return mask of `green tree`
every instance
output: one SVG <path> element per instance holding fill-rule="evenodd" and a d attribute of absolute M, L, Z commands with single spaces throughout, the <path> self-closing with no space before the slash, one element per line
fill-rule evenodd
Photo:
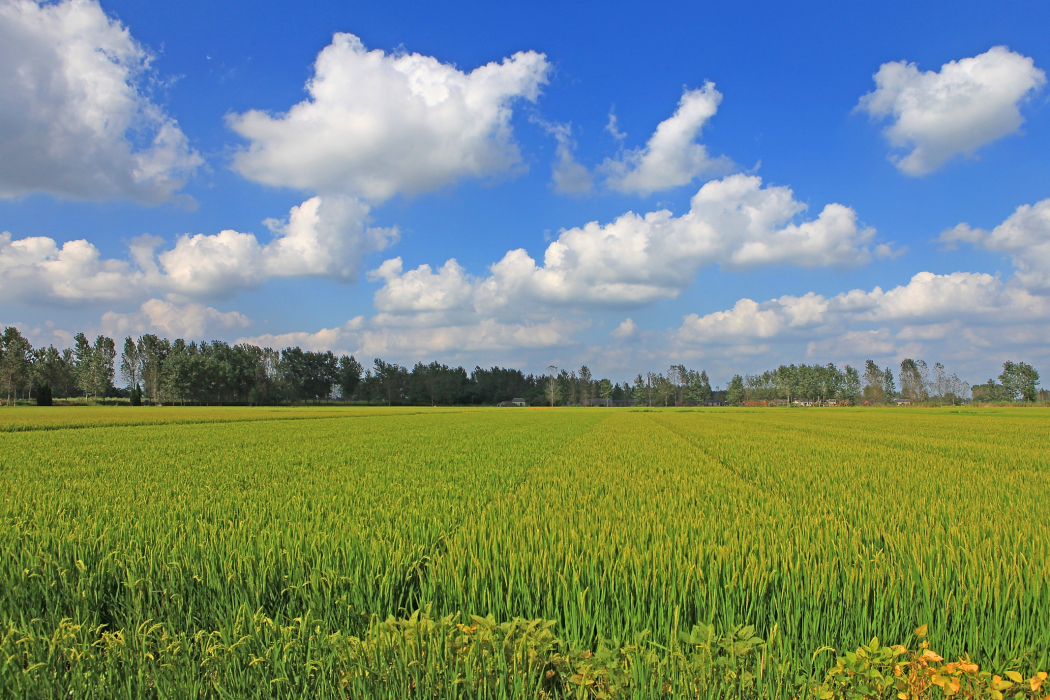
<path fill-rule="evenodd" d="M 844 370 L 843 379 L 839 394 L 841 398 L 849 402 L 850 405 L 856 405 L 860 396 L 860 379 L 859 372 L 851 366 L 847 365 Z"/>
<path fill-rule="evenodd" d="M 670 378 L 658 373 L 654 377 L 654 386 L 657 399 L 662 402 L 664 406 L 673 405 L 677 391 L 677 387 L 674 381 Z"/>
<path fill-rule="evenodd" d="M 926 364 L 923 360 L 916 360 L 907 358 L 901 362 L 899 375 L 901 396 L 914 403 L 925 402 L 928 398 L 927 384 L 928 380 L 928 372 Z"/>
<path fill-rule="evenodd" d="M 560 383 L 564 399 L 565 405 L 575 405 L 577 402 L 577 397 L 579 386 L 579 381 L 575 370 L 568 372 L 563 369 L 560 375 Z"/>
<path fill-rule="evenodd" d="M 897 391 L 895 386 L 893 373 L 891 367 L 887 366 L 883 373 L 883 391 L 884 401 L 888 402 L 897 396 Z"/>
<path fill-rule="evenodd" d="M 688 370 L 681 366 L 679 366 L 682 373 L 682 398 L 683 402 L 691 402 L 701 406 L 703 401 L 701 385 L 700 373 L 694 370 Z"/>
<path fill-rule="evenodd" d="M 93 349 L 90 342 L 82 332 L 77 334 L 74 339 L 74 376 L 77 388 L 81 391 L 86 399 L 91 393 L 94 385 L 93 376 Z"/>
<path fill-rule="evenodd" d="M 1028 402 L 1034 402 L 1037 397 L 1037 388 L 1040 378 L 1038 371 L 1031 366 L 1023 362 L 1006 361 L 1003 365 L 1003 372 L 998 376 L 1004 391 L 1012 400 L 1020 399 Z"/>
<path fill-rule="evenodd" d="M 606 378 L 602 378 L 598 384 L 598 391 L 601 398 L 611 401 L 612 399 L 614 390 L 612 382 Z"/>
<path fill-rule="evenodd" d="M 51 344 L 45 349 L 41 349 L 34 365 L 34 371 L 40 390 L 47 386 L 52 396 L 55 390 L 63 391 L 67 372 L 62 354 Z"/>
<path fill-rule="evenodd" d="M 113 389 L 114 365 L 116 357 L 116 347 L 113 339 L 99 334 L 93 346 L 83 333 L 78 333 L 75 337 L 74 355 L 75 359 L 75 373 L 77 384 L 86 397 L 90 396 L 97 400 L 99 396 L 105 397 Z"/>
<path fill-rule="evenodd" d="M 113 390 L 113 381 L 115 374 L 116 347 L 113 339 L 100 334 L 96 339 L 92 359 L 92 388 L 95 396 L 106 396 Z"/>
<path fill-rule="evenodd" d="M 631 391 L 631 397 L 640 404 L 646 404 L 647 389 L 645 380 L 642 374 L 639 373 L 634 381 Z"/>
<path fill-rule="evenodd" d="M 137 343 L 141 365 L 141 375 L 152 405 L 162 405 L 162 393 L 164 386 L 164 367 L 166 359 L 172 348 L 171 342 L 167 339 L 162 339 L 152 334 L 147 334 L 140 337 Z M 184 341 L 181 347 L 185 347 Z"/>
<path fill-rule="evenodd" d="M 868 402 L 872 404 L 880 404 L 885 403 L 887 398 L 884 383 L 884 377 L 883 370 L 873 361 L 869 359 L 865 361 L 864 379 L 863 398 Z"/>
<path fill-rule="evenodd" d="M 744 398 L 744 385 L 743 378 L 738 374 L 733 376 L 727 389 L 726 398 L 727 403 L 731 405 L 740 405 Z"/>
<path fill-rule="evenodd" d="M 388 363 L 378 358 L 374 358 L 373 375 L 377 381 L 379 395 L 390 405 L 400 404 L 404 402 L 408 373 L 407 369 L 395 363 Z"/>
<path fill-rule="evenodd" d="M 818 399 L 823 404 L 833 397 L 838 396 L 841 392 L 845 379 L 843 373 L 833 363 L 829 363 L 822 367 L 814 366 L 818 380 L 819 394 Z"/>
<path fill-rule="evenodd" d="M 5 327 L 0 338 L 0 389 L 6 393 L 8 404 L 12 404 L 22 386 L 30 379 L 32 346 L 21 334 L 16 327 Z"/>
<path fill-rule="evenodd" d="M 120 367 L 121 375 L 128 387 L 131 388 L 138 386 L 141 381 L 141 368 L 142 364 L 138 346 L 135 340 L 130 337 L 126 337 L 122 354 Z"/>
<path fill-rule="evenodd" d="M 701 370 L 699 378 L 700 388 L 700 399 L 701 403 L 710 400 L 712 395 L 712 390 L 708 375 L 705 370 Z"/>
<path fill-rule="evenodd" d="M 337 384 L 344 400 L 350 400 L 354 395 L 360 383 L 363 369 L 362 365 L 352 356 L 343 355 L 339 358 L 338 369 L 338 377 Z"/>
<path fill-rule="evenodd" d="M 591 370 L 584 364 L 580 369 L 578 375 L 580 399 L 580 403 L 586 403 L 593 395 L 593 378 Z"/>
<path fill-rule="evenodd" d="M 801 388 L 798 368 L 793 365 L 788 366 L 782 365 L 774 371 L 773 380 L 774 383 L 780 396 L 786 400 L 788 406 L 792 406 L 792 397 L 798 394 Z"/>

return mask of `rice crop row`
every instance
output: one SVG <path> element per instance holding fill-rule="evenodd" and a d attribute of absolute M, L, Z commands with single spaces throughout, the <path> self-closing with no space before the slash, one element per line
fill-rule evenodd
<path fill-rule="evenodd" d="M 835 661 L 821 646 L 844 651 L 873 638 L 901 642 L 924 623 L 936 648 L 992 665 L 1050 666 L 1050 478 L 1047 413 L 1038 409 L 975 414 L 928 411 L 559 410 L 403 411 L 341 409 L 265 414 L 245 409 L 173 409 L 171 423 L 10 432 L 0 436 L 0 695 L 16 697 L 546 697 L 795 696 Z M 109 409 L 78 409 L 91 417 Z"/>
<path fill-rule="evenodd" d="M 582 645 L 649 631 L 665 644 L 671 631 L 700 622 L 723 628 L 756 623 L 762 636 L 777 630 L 796 666 L 822 645 L 842 649 L 873 638 L 904 639 L 919 625 L 929 623 L 931 640 L 941 648 L 999 664 L 1027 653 L 1042 667 L 1050 658 L 1050 553 L 1046 422 L 1013 416 L 974 418 L 947 415 L 841 413 L 828 420 L 784 411 L 773 414 L 664 412 L 616 414 L 535 470 L 513 495 L 495 500 L 478 522 L 462 527 L 431 574 L 429 597 L 461 611 L 490 610 L 497 618 L 540 617 L 559 620 L 567 637 Z"/>
<path fill-rule="evenodd" d="M 403 415 L 422 412 L 417 408 L 400 409 L 347 407 L 341 406 L 280 407 L 196 407 L 189 409 L 183 407 L 73 406 L 41 410 L 35 407 L 6 407 L 0 413 L 0 433 L 99 427 L 103 426 L 124 427 L 155 425 L 215 423 L 278 420 L 299 420 L 358 417 L 377 415 Z M 461 411 L 466 409 L 428 409 L 427 412 L 447 411 Z"/>

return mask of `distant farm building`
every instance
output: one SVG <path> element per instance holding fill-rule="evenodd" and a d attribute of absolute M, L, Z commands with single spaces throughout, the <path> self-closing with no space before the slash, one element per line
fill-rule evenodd
<path fill-rule="evenodd" d="M 513 406 L 524 407 L 528 406 L 524 398 L 514 398 L 510 401 L 501 402 L 496 406 L 503 407 L 508 407 Z"/>

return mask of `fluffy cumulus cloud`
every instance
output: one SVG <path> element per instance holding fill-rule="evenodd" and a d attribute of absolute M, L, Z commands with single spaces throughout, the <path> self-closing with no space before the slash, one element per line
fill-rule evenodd
<path fill-rule="evenodd" d="M 239 289 L 252 288 L 274 277 L 324 277 L 347 283 L 356 280 L 362 255 L 382 249 L 397 238 L 397 230 L 367 227 L 368 207 L 354 198 L 336 197 L 314 197 L 291 209 L 288 219 L 265 221 L 272 231 L 272 240 L 262 244 L 254 234 L 228 230 L 213 234 L 183 235 L 171 248 L 157 252 L 163 240 L 145 235 L 132 241 L 128 260 L 103 259 L 98 249 L 86 240 L 69 241 L 60 246 L 53 238 L 36 237 L 13 240 L 9 232 L 0 233 L 0 291 L 7 300 L 34 303 L 80 304 L 140 298 L 153 292 L 161 292 L 176 300 L 226 297 Z"/>
<path fill-rule="evenodd" d="M 951 247 L 961 240 L 998 252 L 1010 255 L 1016 271 L 1015 276 L 1019 283 L 1030 289 L 1050 290 L 1050 198 L 1031 205 L 1022 205 L 1001 224 L 989 232 L 962 224 L 942 233 L 939 240 Z"/>
<path fill-rule="evenodd" d="M 322 335 L 260 336 L 256 341 L 272 345 L 296 339 L 368 355 L 387 353 L 402 357 L 448 356 L 473 352 L 547 351 L 575 343 L 580 332 L 592 325 L 587 312 L 643 305 L 674 296 L 690 284 L 701 266 L 719 264 L 736 270 L 782 263 L 810 268 L 826 266 L 845 267 L 866 263 L 874 254 L 870 248 L 875 231 L 858 226 L 854 211 L 837 204 L 829 205 L 813 220 L 795 221 L 805 208 L 786 187 L 763 187 L 759 177 L 736 175 L 704 185 L 693 199 L 690 211 L 679 218 L 664 210 L 643 215 L 628 213 L 607 224 L 594 223 L 562 232 L 548 247 L 541 266 L 522 249 L 510 251 L 482 276 L 470 275 L 454 258 L 435 268 L 426 264 L 406 270 L 400 257 L 388 260 L 367 274 L 370 280 L 382 283 L 374 298 L 376 314 L 368 319 L 355 319 L 351 327 L 322 330 Z M 634 342 L 639 334 L 634 320 L 626 319 L 609 334 L 617 340 Z M 795 304 L 798 324 L 818 312 L 809 298 Z"/>
<path fill-rule="evenodd" d="M 483 281 L 473 280 L 453 261 L 435 271 L 424 266 L 405 272 L 399 260 L 390 261 L 373 276 L 391 285 L 376 301 L 382 311 L 370 318 L 358 317 L 340 327 L 309 333 L 247 337 L 241 340 L 274 347 L 296 344 L 319 350 L 329 349 L 404 362 L 437 359 L 453 363 L 502 362 L 539 370 L 554 360 L 559 365 L 588 364 L 605 373 L 631 375 L 639 369 L 663 367 L 669 360 L 708 367 L 716 376 L 765 369 L 783 362 L 862 363 L 866 358 L 893 365 L 908 356 L 943 362 L 976 381 L 1004 360 L 1021 356 L 1033 361 L 1050 357 L 1044 342 L 1050 327 L 1050 298 L 989 274 L 964 272 L 945 274 L 919 272 L 906 283 L 892 288 L 856 289 L 829 296 L 814 293 L 757 301 L 745 297 L 726 310 L 687 315 L 678 328 L 642 330 L 628 317 L 610 332 L 608 342 L 588 345 L 587 338 L 595 338 L 592 319 L 561 308 L 534 305 L 520 308 L 516 317 L 493 315 L 467 301 L 469 292 Z"/>
<path fill-rule="evenodd" d="M 367 227 L 368 207 L 356 199 L 336 196 L 312 197 L 291 210 L 288 219 L 283 221 L 268 219 L 266 223 L 274 236 L 269 243 L 261 244 L 254 234 L 229 230 L 211 235 L 180 236 L 173 248 L 158 255 L 161 278 L 170 289 L 181 294 L 209 297 L 229 293 L 237 289 L 256 286 L 268 279 L 278 277 L 324 277 L 347 283 L 356 281 L 360 260 L 365 254 L 381 250 L 398 237 L 396 230 Z"/>
<path fill-rule="evenodd" d="M 63 2 L 39 4 L 33 0 L 0 0 L 0 199 L 38 192 L 85 199 L 128 198 L 149 203 L 171 199 L 202 162 L 176 123 L 149 95 L 144 86 L 150 75 L 151 56 L 119 22 L 108 17 L 95 0 L 67 0 Z"/>
<path fill-rule="evenodd" d="M 614 159 L 606 159 L 599 169 L 606 175 L 606 185 L 617 192 L 647 194 L 687 184 L 702 174 L 726 170 L 731 167 L 731 162 L 724 158 L 712 158 L 704 145 L 696 142 L 704 126 L 715 114 L 723 97 L 709 81 L 702 88 L 684 91 L 675 113 L 668 119 L 660 123 L 645 147 L 624 152 Z M 610 118 L 609 130 L 622 141 L 623 135 L 617 131 L 614 117 Z"/>
<path fill-rule="evenodd" d="M 1019 353 L 1030 360 L 1050 357 L 1045 344 L 1050 325 L 1050 199 L 1022 206 L 991 232 L 962 225 L 941 234 L 940 241 L 951 247 L 963 241 L 1011 256 L 1016 271 L 1007 280 L 986 273 L 956 272 L 950 274 L 916 273 L 908 283 L 891 288 L 855 289 L 828 297 L 819 294 L 789 295 L 762 302 L 742 298 L 730 309 L 686 316 L 681 326 L 671 332 L 671 340 L 683 356 L 721 358 L 727 366 L 744 352 L 768 356 L 767 362 L 783 360 L 858 361 L 868 358 L 898 361 L 907 356 L 956 361 L 961 368 L 983 373 Z"/>
<path fill-rule="evenodd" d="M 664 210 L 643 215 L 628 213 L 607 224 L 594 223 L 564 231 L 548 246 L 541 266 L 522 249 L 510 251 L 483 276 L 470 275 L 454 258 L 436 269 L 426 264 L 405 271 L 402 258 L 392 258 L 367 274 L 370 280 L 383 283 L 375 294 L 376 315 L 339 335 L 340 347 L 355 346 L 365 353 L 389 352 L 412 356 L 557 348 L 571 343 L 591 323 L 586 312 L 645 305 L 675 295 L 688 286 L 701 266 L 718 264 L 738 270 L 763 265 L 789 264 L 808 268 L 826 266 L 846 267 L 867 262 L 873 254 L 869 247 L 875 232 L 857 225 L 855 212 L 840 205 L 828 205 L 815 220 L 793 221 L 805 208 L 786 187 L 763 187 L 759 177 L 735 175 L 705 185 L 693 199 L 690 211 L 679 218 Z M 626 318 L 610 335 L 621 342 L 638 336 L 636 322 Z"/>
<path fill-rule="evenodd" d="M 139 287 L 141 275 L 126 261 L 102 259 L 99 250 L 85 239 L 66 242 L 60 247 L 54 239 L 47 237 L 35 237 L 13 240 L 9 231 L 0 234 L 0 290 L 7 301 L 41 302 L 45 301 L 74 302 L 86 299 L 97 300 L 118 300 Z"/>
<path fill-rule="evenodd" d="M 893 147 L 912 150 L 905 155 L 891 158 L 902 172 L 915 176 L 926 174 L 938 168 L 953 156 L 972 153 L 982 146 L 1019 130 L 1024 121 L 1019 108 L 1023 101 L 1046 82 L 1045 73 L 1036 67 L 1032 59 L 999 46 L 977 56 L 947 63 L 938 71 L 920 72 L 914 63 L 894 62 L 883 64 L 874 76 L 877 89 L 861 98 L 858 108 L 876 118 L 891 118 L 892 122 L 884 132 Z"/>
<path fill-rule="evenodd" d="M 692 199 L 690 210 L 678 218 L 665 209 L 643 215 L 628 213 L 607 224 L 593 223 L 563 231 L 547 248 L 541 266 L 523 249 L 512 250 L 491 267 L 489 277 L 474 282 L 475 307 L 488 312 L 538 303 L 570 307 L 622 307 L 643 305 L 659 299 L 674 297 L 691 284 L 700 267 L 717 264 L 731 270 L 773 265 L 792 265 L 806 268 L 855 266 L 868 262 L 874 254 L 870 246 L 876 231 L 858 225 L 855 211 L 839 204 L 828 204 L 814 220 L 794 221 L 806 208 L 787 187 L 763 187 L 760 177 L 738 174 L 705 184 Z"/>
<path fill-rule="evenodd" d="M 635 335 L 637 331 L 637 324 L 630 318 L 625 318 L 611 333 L 612 337 L 622 340 L 629 338 Z"/>
<path fill-rule="evenodd" d="M 827 361 L 856 361 L 868 358 L 898 358 L 932 350 L 959 359 L 980 361 L 999 336 L 999 349 L 1010 338 L 1020 341 L 1033 323 L 1046 328 L 1050 322 L 1050 299 L 988 274 L 961 272 L 941 275 L 921 271 L 906 284 L 886 290 L 877 287 L 869 291 L 856 289 L 830 297 L 812 293 L 801 296 L 787 295 L 763 302 L 742 298 L 730 309 L 702 315 L 689 314 L 671 335 L 673 341 L 684 354 L 728 356 L 742 352 L 769 353 L 774 344 L 785 354 L 785 350 L 805 348 L 805 357 Z"/>
<path fill-rule="evenodd" d="M 466 73 L 426 55 L 367 50 L 358 37 L 340 32 L 316 59 L 313 78 L 306 84 L 309 98 L 278 115 L 255 110 L 228 116 L 228 125 L 249 143 L 234 156 L 233 167 L 248 179 L 269 185 L 284 186 L 323 193 L 338 193 L 380 202 L 400 192 L 409 195 L 439 188 L 465 177 L 480 177 L 509 170 L 521 160 L 510 126 L 513 103 L 520 99 L 535 101 L 550 69 L 544 55 L 534 52 L 519 52 L 501 62 L 493 62 Z"/>
<path fill-rule="evenodd" d="M 368 273 L 369 280 L 385 282 L 383 286 L 376 294 L 374 301 L 376 309 L 382 312 L 441 312 L 462 309 L 470 306 L 473 288 L 472 281 L 455 259 L 450 259 L 435 273 L 428 264 L 420 265 L 417 269 L 404 272 L 402 261 L 399 257 L 384 262 L 379 268 Z"/>
<path fill-rule="evenodd" d="M 230 330 L 248 327 L 251 323 L 250 319 L 235 311 L 221 312 L 213 308 L 194 303 L 178 305 L 159 299 L 150 299 L 142 304 L 139 311 L 125 314 L 108 312 L 101 318 L 101 327 L 106 334 L 116 337 L 153 333 L 171 338 L 206 338 L 205 334 L 224 335 Z"/>

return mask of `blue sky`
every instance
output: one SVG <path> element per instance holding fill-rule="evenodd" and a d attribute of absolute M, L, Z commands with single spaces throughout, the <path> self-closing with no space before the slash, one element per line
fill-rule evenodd
<path fill-rule="evenodd" d="M 1045 72 L 1050 66 L 1050 8 L 1044 3 L 803 3 L 613 4 L 108 2 L 0 2 L 0 122 L 0 292 L 0 324 L 17 324 L 37 343 L 68 344 L 71 333 L 158 334 L 330 349 L 409 363 L 429 358 L 467 365 L 509 364 L 532 370 L 585 364 L 616 379 L 679 362 L 708 369 L 717 380 L 786 362 L 893 363 L 910 356 L 943 363 L 966 380 L 984 380 L 1006 359 L 1024 359 L 1047 371 L 1050 300 L 1050 119 Z"/>

